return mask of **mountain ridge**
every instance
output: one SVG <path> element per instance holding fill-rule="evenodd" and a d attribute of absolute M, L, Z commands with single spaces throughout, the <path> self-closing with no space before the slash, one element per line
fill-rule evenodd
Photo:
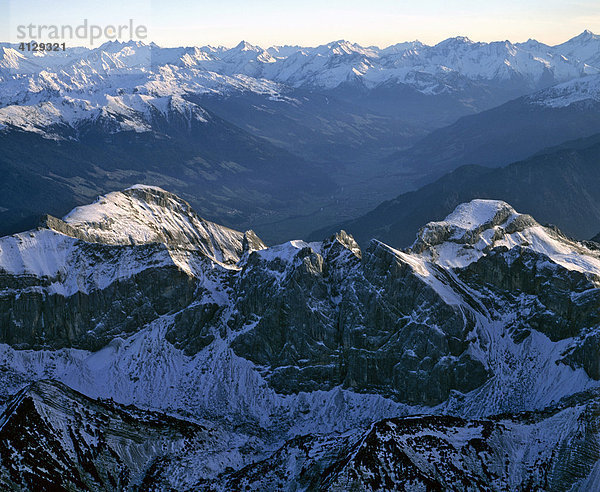
<path fill-rule="evenodd" d="M 0 425 L 1 442 L 13 457 L 31 450 L 32 456 L 50 463 L 65 448 L 65 462 L 89 483 L 101 483 L 129 469 L 128 482 L 152 487 L 230 490 L 244 484 L 293 490 L 295 483 L 369 484 L 375 470 L 402 469 L 409 475 L 380 475 L 391 483 L 425 477 L 428 484 L 445 484 L 442 476 L 431 471 L 449 466 L 457 476 L 497 491 L 511 482 L 501 441 L 511 448 L 547 426 L 562 429 L 538 447 L 534 439 L 530 463 L 553 470 L 532 475 L 525 466 L 514 478 L 528 484 L 594 484 L 596 479 L 593 455 L 597 439 L 594 415 L 600 378 L 599 361 L 600 250 L 591 243 L 580 243 L 497 200 L 474 200 L 460 205 L 442 221 L 426 223 L 412 248 L 400 250 L 375 240 L 363 249 L 343 230 L 318 242 L 292 241 L 267 248 L 256 238 L 202 221 L 180 198 L 155 187 L 138 186 L 110 194 L 54 223 L 0 241 L 0 405 L 10 407 Z M 143 448 L 133 464 L 108 450 L 106 434 L 134 425 L 138 434 L 128 431 L 120 449 L 137 447 L 137 437 L 166 446 Z M 38 466 L 19 466 L 17 457 L 0 465 L 0 484 L 32 483 L 47 473 Z M 148 425 L 148 410 L 174 416 L 180 425 Z M 206 247 L 206 231 L 232 255 L 229 262 Z M 32 391 L 47 394 L 50 402 L 23 405 Z M 565 440 L 581 422 L 586 425 L 580 440 Z M 82 430 L 56 437 L 53 428 L 75 428 Z M 573 454 L 557 453 L 568 441 L 573 443 Z M 447 454 L 449 442 L 465 452 Z M 578 465 L 577 476 L 559 471 Z M 499 471 L 490 476 L 475 462 Z M 181 437 L 180 426 L 189 426 L 192 434 Z M 522 462 L 509 453 L 511 466 Z M 33 444 L 22 436 L 37 436 Z"/>
<path fill-rule="evenodd" d="M 464 82 L 497 81 L 508 86 L 514 82 L 521 94 L 586 75 L 600 73 L 600 59 L 589 55 L 587 46 L 600 43 L 596 36 L 585 35 L 552 47 L 543 44 L 498 42 L 492 43 L 475 43 L 460 37 L 447 39 L 434 46 L 412 43 L 391 46 L 385 49 L 366 48 L 344 41 L 331 43 L 314 48 L 299 48 L 292 53 L 288 47 L 285 55 L 275 47 L 270 49 L 278 56 L 274 58 L 268 51 L 244 42 L 233 48 L 161 48 L 154 44 L 109 42 L 91 50 L 70 49 L 55 58 L 22 53 L 3 42 L 0 63 L 0 77 L 6 89 L 0 95 L 0 123 L 18 123 L 24 128 L 23 104 L 35 112 L 41 126 L 62 113 L 66 120 L 81 118 L 76 112 L 123 110 L 158 107 L 165 96 L 179 98 L 187 92 L 201 94 L 249 91 L 284 100 L 289 88 L 314 87 L 331 90 L 348 83 L 358 82 L 371 89 L 392 82 L 409 86 L 430 95 L 459 91 Z M 111 100 L 101 101 L 97 90 L 94 97 L 83 98 L 78 89 L 85 86 L 97 87 L 107 79 L 115 79 L 127 96 L 105 91 Z M 69 111 L 43 98 L 43 91 L 57 92 L 72 97 Z M 136 124 L 136 132 L 144 127 Z M 180 105 L 185 104 L 185 99 L 178 100 Z"/>

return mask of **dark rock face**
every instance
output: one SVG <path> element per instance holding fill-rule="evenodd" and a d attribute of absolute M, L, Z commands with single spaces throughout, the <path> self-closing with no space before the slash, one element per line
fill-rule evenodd
<path fill-rule="evenodd" d="M 566 268 L 523 242 L 508 249 L 502 241 L 521 238 L 540 227 L 530 216 L 518 214 L 504 202 L 476 201 L 459 208 L 455 220 L 427 224 L 412 249 L 402 253 L 374 240 L 363 253 L 354 239 L 343 231 L 320 243 L 293 242 L 267 249 L 252 230 L 243 234 L 202 220 L 183 200 L 156 188 L 134 188 L 114 197 L 104 197 L 96 207 L 124 207 L 138 232 L 135 236 L 119 228 L 115 220 L 95 212 L 86 216 L 102 218 L 72 224 L 48 217 L 44 228 L 29 234 L 50 235 L 51 241 L 63 241 L 75 251 L 54 277 L 3 273 L 0 279 L 0 341 L 18 348 L 69 347 L 99 350 L 117 336 L 128 336 L 164 315 L 172 315 L 164 336 L 187 355 L 197 354 L 217 338 L 228 339 L 235 354 L 253 362 L 277 393 L 290 394 L 341 387 L 381 395 L 409 404 L 435 405 L 447 400 L 454 389 L 464 394 L 482 386 L 493 374 L 480 350 L 482 326 L 499 322 L 518 344 L 535 329 L 555 342 L 569 338 L 577 339 L 564 354 L 562 363 L 584 368 L 591 377 L 600 378 L 600 356 L 595 343 L 600 317 L 600 291 L 596 275 Z M 543 229 L 544 238 L 573 249 L 574 254 L 593 254 L 552 229 Z M 451 267 L 437 260 L 449 247 L 458 258 L 479 251 L 466 265 Z M 149 225 L 142 220 L 147 206 L 165 218 Z M 460 226 L 471 215 L 482 219 L 472 227 Z M 485 235 L 485 248 L 478 250 Z"/>
<path fill-rule="evenodd" d="M 432 288 L 423 281 L 401 257 L 382 244 L 376 242 L 360 257 L 358 245 L 347 235 L 342 233 L 324 242 L 320 254 L 309 248 L 300 250 L 289 265 L 284 265 L 279 257 L 265 262 L 259 252 L 251 254 L 241 274 L 238 290 L 242 293 L 236 304 L 245 321 L 249 315 L 260 319 L 253 329 L 239 336 L 232 345 L 236 353 L 264 367 L 270 382 L 276 390 L 286 393 L 330 388 L 339 385 L 360 391 L 381 393 L 404 402 L 434 404 L 445 400 L 453 388 L 465 392 L 480 386 L 488 377 L 482 362 L 472 359 L 467 353 L 466 335 L 474 328 L 474 321 L 459 308 L 447 305 Z"/>
<path fill-rule="evenodd" d="M 202 280 L 210 276 L 216 262 L 220 260 L 220 267 L 235 264 L 243 253 L 265 246 L 252 230 L 242 233 L 211 223 L 199 217 L 187 202 L 166 191 L 149 187 L 136 187 L 100 198 L 82 222 L 69 222 L 46 215 L 37 230 L 9 238 L 0 247 L 0 254 L 5 252 L 6 270 L 0 263 L 0 341 L 19 348 L 70 347 L 99 350 L 117 336 L 131 334 L 162 315 L 179 312 L 204 294 Z M 188 351 L 199 350 L 213 338 L 208 335 L 187 347 Z M 116 210 L 116 218 L 106 213 L 93 213 L 98 210 Z M 179 328 L 170 333 L 169 340 L 177 341 Z M 227 268 L 220 268 L 223 278 L 223 284 L 227 284 Z M 130 230 L 124 230 L 121 220 L 129 220 Z M 188 314 L 182 318 L 187 330 L 195 328 L 186 326 Z M 196 275 L 199 271 L 207 271 L 206 275 Z M 14 264 L 24 265 L 15 271 Z"/>
<path fill-rule="evenodd" d="M 182 309 L 191 303 L 198 288 L 195 280 L 174 266 L 159 268 L 148 268 L 129 278 L 115 282 L 103 289 L 98 289 L 88 293 L 77 292 L 69 296 L 48 293 L 32 288 L 25 291 L 14 290 L 15 277 L 4 275 L 4 291 L 0 296 L 0 342 L 20 348 L 44 348 L 76 347 L 92 350 L 100 349 L 116 336 L 134 332 L 161 315 Z M 152 254 L 159 246 L 142 247 Z M 33 279 L 19 279 L 33 285 L 39 284 Z M 47 286 L 57 279 L 41 279 Z"/>
<path fill-rule="evenodd" d="M 79 490 L 247 490 L 596 490 L 600 452 L 598 392 L 572 394 L 593 387 L 600 376 L 600 254 L 591 243 L 578 243 L 495 200 L 478 200 L 462 205 L 444 221 L 425 225 L 412 249 L 400 251 L 374 240 L 364 252 L 345 231 L 318 243 L 292 242 L 269 248 L 251 231 L 237 232 L 200 219 L 186 203 L 159 189 L 148 187 L 102 198 L 89 209 L 76 211 L 63 221 L 47 217 L 42 228 L 0 240 L 0 329 L 1 375 L 7 408 L 0 420 L 0 488 Z M 94 401 L 53 382 L 37 382 L 9 400 L 8 395 L 41 377 L 58 377 L 76 387 L 116 398 L 202 420 L 204 427 L 104 401 Z M 489 417 L 500 412 L 548 406 L 547 410 Z M 372 421 L 416 412 L 449 414 Z M 68 348 L 108 349 L 92 354 Z M 24 349 L 66 349 L 20 352 Z"/>
<path fill-rule="evenodd" d="M 412 268 L 400 254 L 376 241 L 363 255 L 355 241 L 343 231 L 318 246 L 293 247 L 285 254 L 260 253 L 264 245 L 250 230 L 239 243 L 245 254 L 240 270 L 223 268 L 199 251 L 181 251 L 162 243 L 115 245 L 75 240 L 79 255 L 73 268 L 100 269 L 108 263 L 116 272 L 136 264 L 143 266 L 138 273 L 116 280 L 101 288 L 101 282 L 93 283 L 91 289 L 70 294 L 55 293 L 45 290 L 67 279 L 5 275 L 0 304 L 0 341 L 19 348 L 70 347 L 98 350 L 116 336 L 128 336 L 164 314 L 175 314 L 165 339 L 191 356 L 230 330 L 240 333 L 231 346 L 237 354 L 259 365 L 272 386 L 281 394 L 330 389 L 338 385 L 358 391 L 379 393 L 407 403 L 437 404 L 447 399 L 451 390 L 467 392 L 483 384 L 489 376 L 483 364 L 468 354 L 467 336 L 475 327 L 472 313 L 448 304 Z M 170 257 L 185 253 L 188 263 L 196 263 L 196 273 L 183 271 Z M 211 294 L 205 280 L 220 287 L 226 301 L 199 300 Z"/>
<path fill-rule="evenodd" d="M 200 426 L 155 412 L 145 412 L 134 408 L 117 405 L 111 402 L 92 400 L 54 381 L 41 381 L 25 389 L 13 398 L 1 419 L 3 423 L 0 429 L 0 487 L 5 490 L 126 490 L 135 485 L 150 464 L 160 456 L 179 451 L 195 439 L 203 437 L 204 429 Z"/>
<path fill-rule="evenodd" d="M 244 255 L 237 268 L 224 268 L 199 252 L 184 252 L 202 274 L 186 272 L 171 261 L 159 265 L 159 258 L 180 254 L 161 243 L 116 246 L 82 241 L 77 244 L 84 256 L 100 264 L 121 264 L 132 259 L 147 266 L 130 277 L 113 282 L 106 287 L 67 296 L 46 293 L 27 287 L 47 287 L 60 279 L 5 276 L 0 313 L 0 340 L 19 348 L 76 347 L 98 350 L 114 337 L 133 333 L 165 313 L 175 315 L 165 335 L 167 340 L 190 356 L 200 351 L 215 339 L 233 333 L 232 347 L 236 354 L 255 363 L 275 391 L 286 394 L 327 389 L 339 386 L 361 392 L 377 393 L 405 403 L 433 405 L 446 401 L 453 390 L 466 393 L 484 384 L 492 376 L 487 366 L 470 351 L 479 320 L 510 318 L 507 327 L 516 342 L 524 340 L 533 329 L 545 334 L 554 341 L 581 336 L 581 341 L 564 355 L 563 363 L 584 368 L 591 377 L 600 377 L 594 330 L 600 322 L 600 292 L 590 275 L 560 267 L 545 256 L 524 246 L 487 248 L 482 258 L 452 272 L 433 263 L 415 264 L 415 257 L 374 241 L 364 254 L 350 235 L 342 232 L 317 245 L 283 245 L 270 250 L 254 251 L 265 246 L 251 231 L 240 237 L 240 250 Z M 448 225 L 426 227 L 414 248 L 422 252 L 451 240 L 456 231 Z M 512 210 L 501 208 L 491 221 L 457 240 L 460 245 L 471 248 L 482 232 L 506 222 Z M 500 241 L 504 234 L 519 233 L 532 225 L 532 218 L 519 216 L 495 234 Z M 225 299 L 211 300 L 210 284 L 218 284 Z M 14 290 L 14 282 L 20 282 L 20 290 Z"/>
<path fill-rule="evenodd" d="M 555 341 L 579 335 L 600 324 L 600 292 L 594 278 L 581 272 L 566 269 L 548 261 L 547 257 L 523 247 L 514 247 L 509 251 L 505 248 L 497 248 L 459 272 L 459 277 L 470 285 L 489 290 L 492 295 L 488 296 L 490 307 L 500 313 L 511 311 L 516 314 L 510 328 L 518 332 L 534 329 L 543 333 Z"/>
<path fill-rule="evenodd" d="M 470 420 L 448 416 L 419 416 L 378 421 L 362 435 L 348 436 L 304 436 L 289 441 L 269 458 L 222 477 L 216 490 L 239 490 L 260 488 L 264 490 L 292 490 L 303 489 L 329 491 L 362 490 L 453 491 L 550 490 L 590 490 L 593 485 L 592 471 L 600 458 L 599 407 L 598 392 L 581 394 L 543 411 L 502 415 L 484 419 Z"/>
<path fill-rule="evenodd" d="M 587 374 L 595 380 L 600 380 L 600 332 L 597 326 L 595 329 L 587 330 L 585 334 L 579 339 L 576 345 L 567 350 L 565 354 L 564 361 L 575 368 L 579 367 L 583 367 Z"/>
<path fill-rule="evenodd" d="M 213 303 L 208 304 L 195 305 L 183 310 L 176 315 L 172 328 L 166 334 L 166 339 L 176 347 L 182 349 L 186 355 L 192 355 L 198 352 L 210 344 L 215 338 L 211 330 L 218 325 L 223 314 L 223 307 Z"/>

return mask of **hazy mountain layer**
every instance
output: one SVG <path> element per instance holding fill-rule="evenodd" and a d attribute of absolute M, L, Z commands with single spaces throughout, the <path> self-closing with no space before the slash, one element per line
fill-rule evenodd
<path fill-rule="evenodd" d="M 544 150 L 529 158 L 502 168 L 492 169 L 476 166 L 464 166 L 413 192 L 405 193 L 392 200 L 383 203 L 362 217 L 313 233 L 310 237 L 320 237 L 342 227 L 353 234 L 361 244 L 366 244 L 373 237 L 398 247 L 404 247 L 413 243 L 418 229 L 429 218 L 442 218 L 462 202 L 477 198 L 502 199 L 514 204 L 521 210 L 533 215 L 543 223 L 555 224 L 567 233 L 581 239 L 592 238 L 600 229 L 600 210 L 598 206 L 600 179 L 598 172 L 600 146 L 597 135 Z"/>

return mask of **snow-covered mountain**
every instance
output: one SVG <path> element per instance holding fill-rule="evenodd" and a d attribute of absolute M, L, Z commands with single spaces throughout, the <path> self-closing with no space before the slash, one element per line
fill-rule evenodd
<path fill-rule="evenodd" d="M 149 114 L 155 111 L 164 112 L 169 105 L 175 111 L 202 118 L 202 111 L 185 101 L 191 95 L 222 95 L 244 93 L 258 94 L 293 104 L 302 104 L 294 94 L 295 89 L 332 90 L 348 85 L 373 90 L 399 84 L 425 95 L 461 93 L 473 85 L 500 88 L 515 95 L 600 72 L 600 37 L 587 31 L 561 45 L 549 46 L 532 40 L 515 44 L 508 42 L 478 43 L 462 37 L 448 39 L 434 46 L 428 46 L 419 42 L 403 43 L 381 49 L 374 47 L 365 48 L 346 41 L 339 41 L 316 47 L 273 47 L 266 49 L 243 42 L 231 49 L 207 47 L 165 48 L 140 42 L 108 42 L 95 49 L 72 48 L 63 52 L 43 54 L 19 51 L 17 45 L 0 44 L 0 123 L 35 131 L 56 124 L 72 125 L 107 114 L 119 121 L 124 129 L 148 131 Z"/>
<path fill-rule="evenodd" d="M 530 103 L 553 108 L 567 107 L 575 103 L 585 103 L 600 102 L 600 75 L 588 76 L 562 83 L 540 91 L 526 98 Z"/>
<path fill-rule="evenodd" d="M 463 484 L 495 490 L 544 487 L 559 484 L 561 488 L 598 486 L 596 390 L 600 384 L 598 341 L 600 334 L 600 251 L 594 243 L 579 243 L 496 200 L 476 200 L 461 205 L 443 221 L 424 225 L 411 249 L 399 251 L 375 240 L 364 250 L 344 231 L 318 242 L 293 241 L 268 248 L 253 232 L 236 232 L 200 218 L 186 202 L 160 188 L 137 186 L 104 196 L 60 219 L 48 216 L 38 229 L 0 239 L 0 389 L 6 412 L 0 419 L 0 445 L 13 459 L 1 461 L 0 480 L 5 487 L 31 487 L 55 477 L 42 463 L 58 468 L 65 488 L 104 487 L 118 476 L 131 487 L 143 483 L 149 490 L 180 489 L 232 490 L 247 485 L 263 490 L 356 486 L 369 487 L 383 479 L 418 491 L 423 483 L 444 489 L 451 471 Z M 577 464 L 577 473 L 564 472 Z"/>
<path fill-rule="evenodd" d="M 181 96 L 216 91 L 254 91 L 261 94 L 278 95 L 277 84 L 264 80 L 257 80 L 240 73 L 232 77 L 193 67 L 189 59 L 205 56 L 197 49 L 164 49 L 138 42 L 122 43 L 115 42 L 106 44 L 94 50 L 69 49 L 61 57 L 36 56 L 5 45 L 0 63 L 0 124 L 37 132 L 57 138 L 61 133 L 46 131 L 56 125 L 74 127 L 101 119 L 109 119 L 116 127 L 112 131 L 127 130 L 142 132 L 151 130 L 154 115 L 160 114 L 168 119 L 173 113 L 189 120 L 205 121 L 206 116 L 202 108 Z"/>
<path fill-rule="evenodd" d="M 5 74 L 39 74 L 46 70 L 55 72 L 65 70 L 81 77 L 100 74 L 129 75 L 157 71 L 166 66 L 213 72 L 225 76 L 245 75 L 257 79 L 264 79 L 295 87 L 308 86 L 331 88 L 358 77 L 368 87 L 392 80 L 403 82 L 413 82 L 417 73 L 441 76 L 453 71 L 470 79 L 500 80 L 521 77 L 536 85 L 546 75 L 558 81 L 600 72 L 599 50 L 600 36 L 586 31 L 580 35 L 560 45 L 549 46 L 534 40 L 516 44 L 506 41 L 488 43 L 474 42 L 464 37 L 450 38 L 431 47 L 418 41 L 393 45 L 385 48 L 365 47 L 343 40 L 315 47 L 273 47 L 265 49 L 243 41 L 233 48 L 211 47 L 162 48 L 153 43 L 112 41 L 94 49 L 75 48 L 53 55 L 18 51 L 16 45 L 3 44 L 2 68 Z M 211 90 L 207 80 L 206 90 Z"/>

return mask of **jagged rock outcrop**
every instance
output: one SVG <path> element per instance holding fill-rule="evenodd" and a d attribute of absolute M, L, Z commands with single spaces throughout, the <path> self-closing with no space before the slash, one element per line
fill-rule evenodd
<path fill-rule="evenodd" d="M 116 280 L 105 287 L 86 292 L 76 291 L 67 295 L 45 292 L 36 285 L 25 292 L 13 290 L 13 278 L 7 275 L 0 281 L 4 290 L 0 295 L 0 340 L 17 348 L 28 349 L 74 347 L 97 351 L 105 346 L 116 336 L 125 336 L 137 331 L 143 326 L 163 315 L 181 310 L 193 302 L 199 286 L 193 278 L 172 264 L 154 268 L 146 268 L 128 278 Z M 109 253 L 112 260 L 127 262 L 132 260 L 131 255 L 124 254 L 125 259 Z M 151 246 L 142 250 L 150 249 L 150 255 L 157 252 L 164 253 L 164 249 Z M 55 279 L 44 279 L 47 286 L 51 286 Z M 94 248 L 94 254 L 98 256 L 98 248 Z M 133 262 L 140 258 L 136 254 Z"/>
<path fill-rule="evenodd" d="M 600 360 L 593 347 L 594 329 L 600 323 L 600 261 L 598 253 L 519 213 L 503 202 L 479 200 L 460 206 L 444 221 L 425 225 L 410 251 L 398 251 L 374 240 L 365 252 L 343 231 L 320 243 L 291 242 L 268 249 L 252 231 L 242 233 L 223 228 L 198 217 L 186 202 L 160 189 L 138 186 L 99 198 L 95 204 L 73 210 L 64 220 L 47 218 L 43 229 L 2 239 L 0 250 L 3 268 L 0 319 L 0 339 L 17 348 L 74 347 L 98 350 L 116 336 L 126 336 L 162 316 L 173 315 L 173 321 L 164 338 L 191 356 L 232 332 L 231 347 L 237 355 L 254 362 L 275 391 L 286 394 L 344 387 L 358 392 L 377 393 L 405 403 L 435 405 L 447 400 L 454 389 L 465 394 L 483 385 L 495 372 L 474 347 L 487 343 L 486 325 L 501 324 L 518 344 L 534 330 L 554 340 L 577 339 L 564 353 L 562 363 L 583 368 L 596 379 Z"/>
<path fill-rule="evenodd" d="M 253 232 L 242 233 L 219 226 L 198 217 L 186 202 L 163 190 L 147 187 L 135 187 L 120 193 L 113 193 L 101 198 L 93 205 L 76 209 L 63 220 L 47 216 L 38 230 L 0 239 L 0 341 L 20 348 L 75 347 L 98 350 L 116 336 L 133 332 L 162 315 L 179 311 L 191 304 L 206 288 L 201 285 L 204 280 L 210 282 L 212 264 L 220 265 L 224 276 L 246 251 L 266 247 Z"/>
<path fill-rule="evenodd" d="M 285 393 L 331 388 L 339 384 L 358 391 L 377 392 L 407 402 L 434 404 L 445 400 L 452 389 L 467 392 L 483 384 L 488 376 L 484 365 L 467 354 L 467 336 L 474 326 L 474 318 L 460 307 L 446 304 L 439 294 L 416 273 L 404 254 L 377 242 L 361 255 L 357 244 L 344 232 L 317 246 L 290 243 L 279 249 L 254 252 L 243 265 L 238 290 L 244 294 L 235 303 L 244 319 L 258 319 L 254 328 L 236 338 L 232 346 L 236 353 L 262 366 L 273 387 Z"/>
<path fill-rule="evenodd" d="M 39 229 L 0 239 L 0 404 L 31 382 L 53 377 L 88 395 L 175 413 L 229 432 L 215 435 L 209 444 L 201 442 L 146 462 L 131 480 L 151 490 L 256 487 L 267 490 L 306 487 L 313 489 L 394 488 L 398 483 L 408 489 L 453 487 L 457 490 L 550 488 L 560 490 L 597 483 L 596 396 L 571 396 L 600 386 L 600 251 L 590 242 L 579 243 L 496 200 L 474 200 L 457 208 L 446 220 L 425 225 L 411 248 L 400 251 L 375 240 L 364 250 L 343 230 L 321 242 L 294 241 L 267 248 L 254 232 L 239 233 L 199 218 L 184 201 L 161 189 L 138 186 L 105 196 L 90 206 L 77 209 L 63 219 L 47 218 Z M 84 489 L 92 478 L 103 487 L 124 470 L 117 458 L 97 458 L 107 465 L 105 475 L 85 471 L 96 448 L 52 466 L 79 479 L 73 489 Z M 29 475 L 19 468 L 0 476 L 14 484 L 27 483 Z M 523 447 L 522 428 L 527 428 L 527 439 L 543 435 L 541 448 Z M 19 407 L 37 422 L 40 406 Z M 419 413 L 433 416 L 398 420 L 385 420 Z M 45 404 L 44 418 L 61 410 Z M 538 411 L 548 406 L 546 413 L 516 415 L 516 411 Z M 293 461 L 301 472 L 281 472 Z M 64 400 L 61 392 L 52 391 L 51 399 Z M 207 453 L 214 453 L 210 461 L 198 466 Z M 270 461 L 244 468 L 269 456 Z M 33 427 L 26 427 L 25 434 L 39 432 Z"/>

